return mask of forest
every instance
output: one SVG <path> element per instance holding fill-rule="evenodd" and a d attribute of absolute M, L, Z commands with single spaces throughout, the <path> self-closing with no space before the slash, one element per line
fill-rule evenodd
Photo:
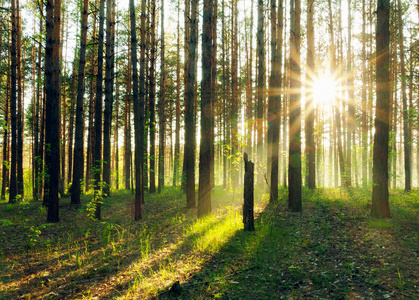
<path fill-rule="evenodd" d="M 0 299 L 419 299 L 419 3 L 403 0 L 181 0 L 0 0 L 0 147 L 2 163 L 0 177 Z"/>

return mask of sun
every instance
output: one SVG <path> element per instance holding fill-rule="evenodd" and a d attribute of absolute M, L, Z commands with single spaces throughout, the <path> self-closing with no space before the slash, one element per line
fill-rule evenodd
<path fill-rule="evenodd" d="M 332 105 L 337 95 L 337 84 L 335 80 L 328 74 L 324 74 L 314 78 L 312 85 L 312 95 L 315 105 Z"/>

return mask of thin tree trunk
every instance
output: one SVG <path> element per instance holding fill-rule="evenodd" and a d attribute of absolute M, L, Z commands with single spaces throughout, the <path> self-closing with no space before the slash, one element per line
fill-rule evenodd
<path fill-rule="evenodd" d="M 164 26 L 164 0 L 162 0 L 161 9 L 162 16 L 161 17 L 161 60 L 160 64 L 161 68 L 160 95 L 159 104 L 159 158 L 158 163 L 159 167 L 158 184 L 158 193 L 161 193 L 164 186 L 165 168 L 164 162 L 165 160 L 165 130 L 166 124 L 165 117 L 165 82 L 166 78 L 165 73 L 165 49 Z"/>
<path fill-rule="evenodd" d="M 315 109 L 313 102 L 313 94 L 309 89 L 306 93 L 306 123 L 305 137 L 306 139 L 306 165 L 307 181 L 307 185 L 309 189 L 315 189 L 316 185 L 315 166 L 315 158 L 316 150 L 314 138 L 314 131 Z M 308 22 L 307 27 L 307 72 L 311 78 L 314 78 L 315 70 L 315 49 L 314 26 L 314 0 L 307 1 L 307 18 Z"/>
<path fill-rule="evenodd" d="M 177 40 L 176 73 L 176 102 L 175 107 L 176 111 L 175 134 L 175 142 L 174 163 L 173 182 L 173 186 L 177 185 L 180 161 L 180 113 L 181 115 L 180 108 L 180 4 L 178 1 L 177 13 L 178 11 L 177 35 Z"/>
<path fill-rule="evenodd" d="M 110 196 L 111 176 L 111 136 L 112 114 L 112 109 L 114 100 L 113 93 L 114 77 L 113 79 L 114 71 L 113 73 L 114 65 L 114 39 L 113 35 L 115 25 L 113 21 L 113 0 L 107 0 L 106 9 L 106 54 L 105 77 L 105 98 L 103 130 L 103 191 L 106 196 Z"/>
<path fill-rule="evenodd" d="M 18 194 L 17 177 L 17 113 L 16 109 L 17 103 L 17 91 L 16 87 L 17 83 L 17 37 L 18 33 L 17 14 L 16 0 L 12 0 L 11 3 L 12 41 L 11 46 L 11 92 L 10 103 L 11 125 L 11 154 L 10 177 L 9 198 L 9 202 L 11 203 L 15 202 Z"/>
<path fill-rule="evenodd" d="M 85 74 L 86 54 L 86 50 L 88 18 L 89 0 L 84 0 L 83 3 L 81 26 L 80 49 L 79 55 L 78 78 L 76 109 L 76 121 L 75 132 L 74 153 L 73 176 L 71 192 L 71 203 L 74 205 L 80 205 L 81 183 L 83 179 L 84 163 L 83 142 L 84 122 L 84 108 L 83 101 L 85 89 Z"/>
<path fill-rule="evenodd" d="M 411 191 L 411 138 L 409 126 L 409 119 L 408 112 L 409 108 L 407 103 L 406 86 L 406 74 L 405 61 L 404 40 L 402 16 L 401 0 L 397 0 L 398 10 L 398 24 L 399 38 L 400 56 L 401 78 L 401 88 L 403 111 L 403 130 L 404 152 L 404 158 L 405 180 L 405 191 Z"/>
<path fill-rule="evenodd" d="M 187 62 L 185 65 L 186 70 L 185 89 L 186 93 L 185 98 L 185 139 L 184 158 L 185 180 L 185 187 L 187 208 L 195 208 L 195 95 L 196 73 L 196 58 L 197 40 L 196 35 L 198 23 L 197 16 L 198 0 L 191 0 L 191 6 L 190 15 L 188 18 L 190 23 L 188 27 L 189 34 L 189 41 L 187 44 Z"/>
<path fill-rule="evenodd" d="M 150 9 L 151 11 L 151 28 L 150 26 L 151 34 L 150 64 L 149 73 L 150 78 L 149 91 L 149 100 L 150 120 L 149 124 L 150 138 L 150 184 L 149 193 L 156 193 L 156 181 L 155 177 L 156 171 L 156 153 L 155 149 L 156 129 L 155 105 L 156 99 L 156 85 L 155 68 L 156 64 L 155 61 L 155 57 L 157 49 L 155 34 L 156 32 L 156 4 L 155 0 L 152 0 Z"/>
<path fill-rule="evenodd" d="M 17 101 L 17 194 L 21 196 L 22 200 L 24 197 L 23 166 L 23 107 L 23 100 L 22 69 L 22 27 L 21 20 L 20 7 L 19 0 L 16 0 L 17 18 L 17 23 L 18 28 L 17 35 L 17 85 L 18 83 L 17 92 L 18 96 Z"/>
<path fill-rule="evenodd" d="M 300 0 L 290 0 L 291 25 L 290 28 L 290 59 L 290 91 L 289 110 L 290 108 L 289 147 L 289 181 L 289 191 L 288 208 L 295 212 L 302 212 L 302 202 L 301 187 L 302 183 L 301 176 L 301 121 L 300 117 L 301 113 L 301 105 L 300 101 L 301 93 L 301 88 L 300 53 L 300 17 L 301 13 L 300 4 Z"/>

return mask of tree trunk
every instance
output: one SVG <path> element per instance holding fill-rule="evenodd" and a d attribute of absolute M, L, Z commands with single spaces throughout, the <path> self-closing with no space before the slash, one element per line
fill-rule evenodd
<path fill-rule="evenodd" d="M 310 90 L 306 92 L 306 123 L 305 137 L 306 139 L 306 162 L 307 184 L 308 188 L 313 190 L 316 186 L 315 165 L 315 159 L 316 149 L 314 139 L 314 131 L 315 109 L 313 102 L 313 95 Z M 315 49 L 314 26 L 314 0 L 310 0 L 307 4 L 307 18 L 308 22 L 307 27 L 307 73 L 312 74 L 311 77 L 314 78 L 315 70 Z"/>
<path fill-rule="evenodd" d="M 213 113 L 211 86 L 211 78 L 212 74 L 211 69 L 211 64 L 214 53 L 214 43 L 212 31 L 215 24 L 212 20 L 214 9 L 214 0 L 204 0 L 203 17 L 202 53 L 202 61 L 201 102 L 201 139 L 200 146 L 199 169 L 199 184 L 198 207 L 198 217 L 203 217 L 211 213 L 211 170 L 210 166 L 211 152 L 211 145 L 213 141 L 211 139 L 211 117 Z"/>
<path fill-rule="evenodd" d="M 84 123 L 84 106 L 83 102 L 85 89 L 85 75 L 86 53 L 86 47 L 87 37 L 89 0 L 83 0 L 83 6 L 81 24 L 80 50 L 79 55 L 78 78 L 77 92 L 76 109 L 76 121 L 75 132 L 74 153 L 73 176 L 71 191 L 71 203 L 74 205 L 80 205 L 81 183 L 83 179 L 84 165 L 83 141 Z"/>
<path fill-rule="evenodd" d="M 411 138 L 409 126 L 409 108 L 407 103 L 406 86 L 406 73 L 405 62 L 404 39 L 402 17 L 402 13 L 401 0 L 397 0 L 398 10 L 398 24 L 399 38 L 400 56 L 401 78 L 401 87 L 403 110 L 403 125 L 404 157 L 405 179 L 405 191 L 411 191 Z"/>
<path fill-rule="evenodd" d="M 9 198 L 9 202 L 11 203 L 15 202 L 18 194 L 17 177 L 17 113 L 16 109 L 17 103 L 17 87 L 16 89 L 17 81 L 17 37 L 18 33 L 17 14 L 16 0 L 12 0 L 11 3 L 12 40 L 11 47 L 11 97 L 10 103 L 11 125 L 11 154 L 10 177 Z"/>
<path fill-rule="evenodd" d="M 46 174 L 47 178 L 45 188 L 44 197 L 48 197 L 48 205 L 47 222 L 52 223 L 59 222 L 59 193 L 58 189 L 59 185 L 60 167 L 59 130 L 59 118 L 60 70 L 60 55 L 59 51 L 60 47 L 60 33 L 61 11 L 61 0 L 55 0 L 53 4 L 51 0 L 47 0 L 47 15 L 46 22 L 47 26 L 46 39 L 47 41 L 45 53 L 45 63 L 47 67 L 45 76 L 46 82 L 46 121 L 45 142 L 46 146 L 45 159 Z"/>
<path fill-rule="evenodd" d="M 258 70 L 257 75 L 257 93 L 256 116 L 256 120 L 257 139 L 256 143 L 257 151 L 257 161 L 261 162 L 263 157 L 263 147 L 264 131 L 263 133 L 264 123 L 263 119 L 264 111 L 264 106 L 266 89 L 265 82 L 265 50 L 264 43 L 265 39 L 264 22 L 264 5 L 263 0 L 258 0 L 258 16 L 257 39 Z M 257 185 L 262 185 L 264 181 L 262 172 L 258 171 Z"/>
<path fill-rule="evenodd" d="M 254 163 L 249 160 L 247 153 L 244 153 L 245 168 L 244 183 L 244 196 L 243 215 L 244 231 L 255 231 L 254 220 Z"/>
<path fill-rule="evenodd" d="M 175 142 L 174 163 L 173 186 L 177 185 L 179 175 L 180 155 L 180 113 L 181 115 L 180 108 L 180 4 L 178 1 L 178 6 L 177 8 L 178 12 L 177 35 L 177 40 L 176 73 L 176 102 L 175 107 L 176 111 L 175 134 Z"/>
<path fill-rule="evenodd" d="M 21 40 L 22 36 L 22 30 L 19 0 L 16 0 L 16 9 L 18 31 L 17 32 L 17 85 L 18 83 L 17 92 L 18 95 L 17 100 L 17 194 L 21 196 L 22 200 L 24 197 L 23 169 L 23 104 L 23 97 L 22 74 L 22 44 Z"/>
<path fill-rule="evenodd" d="M 142 218 L 143 190 L 143 156 L 144 148 L 143 144 L 144 134 L 144 107 L 145 67 L 145 30 L 146 8 L 146 1 L 142 0 L 141 5 L 141 43 L 140 66 L 140 89 L 138 89 L 137 53 L 136 15 L 135 14 L 134 0 L 130 0 L 129 4 L 131 27 L 131 40 L 132 62 L 133 94 L 134 114 L 135 138 L 135 176 L 136 180 L 135 187 L 135 201 L 134 205 L 135 209 L 134 212 L 135 220 L 139 220 Z"/>
<path fill-rule="evenodd" d="M 184 158 L 185 180 L 185 190 L 186 194 L 187 208 L 195 208 L 195 95 L 196 73 L 196 58 L 197 40 L 196 36 L 198 19 L 197 21 L 198 0 L 191 0 L 191 13 L 188 17 L 190 23 L 188 27 L 190 31 L 189 34 L 189 41 L 187 44 L 187 61 L 185 65 L 186 70 L 185 89 L 186 93 L 185 98 L 185 139 Z"/>
<path fill-rule="evenodd" d="M 290 111 L 289 140 L 289 169 L 288 173 L 289 191 L 288 208 L 295 212 L 302 212 L 301 177 L 301 121 L 300 117 L 301 113 L 301 104 L 300 102 L 301 92 L 300 50 L 300 17 L 301 13 L 300 6 L 300 0 L 290 0 L 291 25 L 290 28 L 290 58 L 291 56 L 290 65 L 290 94 L 289 107 Z"/>
<path fill-rule="evenodd" d="M 113 73 L 114 65 L 114 39 L 113 35 L 115 25 L 113 21 L 113 0 L 107 0 L 106 9 L 106 22 L 107 26 L 106 33 L 106 55 L 105 78 L 105 101 L 103 131 L 103 191 L 106 196 L 110 196 L 111 176 L 111 133 L 113 101 L 114 72 Z"/>
<path fill-rule="evenodd" d="M 158 193 L 161 193 L 164 186 L 165 168 L 164 164 L 165 156 L 165 129 L 166 125 L 165 116 L 165 63 L 165 50 L 164 27 L 164 0 L 162 0 L 161 9 L 162 16 L 161 17 L 161 64 L 160 62 L 161 70 L 160 92 L 159 107 L 159 157 L 158 164 L 159 168 L 158 183 Z"/>
<path fill-rule="evenodd" d="M 238 133 L 239 111 L 238 74 L 238 49 L 239 51 L 238 42 L 238 7 L 237 0 L 232 0 L 231 30 L 231 113 L 230 117 L 231 135 L 231 151 L 232 163 L 231 180 L 233 189 L 237 189 L 239 180 L 239 173 L 237 161 L 239 149 Z"/>
<path fill-rule="evenodd" d="M 390 217 L 388 182 L 388 160 L 389 138 L 389 101 L 390 97 L 389 92 L 389 42 L 390 38 L 389 25 L 390 0 L 378 0 L 377 9 L 376 56 L 376 77 L 377 91 L 375 127 L 373 161 L 373 184 L 372 201 L 371 216 L 381 218 L 386 218 Z"/>
<path fill-rule="evenodd" d="M 348 130 L 347 135 L 347 154 L 346 165 L 347 163 L 346 172 L 346 177 L 348 186 L 352 186 L 352 141 L 355 136 L 356 125 L 355 114 L 355 107 L 354 84 L 354 78 L 352 74 L 352 23 L 351 0 L 348 0 L 348 35 L 347 72 L 349 76 L 347 86 L 348 84 L 348 117 L 347 126 Z"/>

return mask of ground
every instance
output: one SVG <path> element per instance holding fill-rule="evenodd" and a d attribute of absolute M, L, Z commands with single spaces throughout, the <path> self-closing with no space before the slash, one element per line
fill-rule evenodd
<path fill-rule="evenodd" d="M 179 188 L 166 188 L 162 194 L 147 195 L 143 221 L 133 221 L 133 196 L 130 191 L 119 191 L 104 200 L 102 221 L 94 220 L 88 216 L 90 195 L 83 196 L 83 206 L 76 208 L 69 205 L 70 199 L 63 197 L 60 201 L 60 223 L 45 225 L 46 213 L 40 202 L 27 201 L 16 204 L 0 203 L 0 299 L 282 299 L 419 299 L 419 196 L 417 190 L 407 194 L 400 191 L 392 192 L 390 201 L 393 218 L 385 220 L 377 220 L 369 217 L 370 190 L 357 188 L 346 190 L 319 189 L 313 192 L 305 190 L 303 194 L 303 213 L 291 213 L 286 208 L 286 190 L 282 190 L 279 203 L 268 204 L 269 196 L 255 192 L 255 232 L 244 232 L 241 216 L 242 194 L 216 187 L 213 192 L 213 214 L 205 219 L 196 220 L 196 209 L 186 209 L 186 200 Z"/>

